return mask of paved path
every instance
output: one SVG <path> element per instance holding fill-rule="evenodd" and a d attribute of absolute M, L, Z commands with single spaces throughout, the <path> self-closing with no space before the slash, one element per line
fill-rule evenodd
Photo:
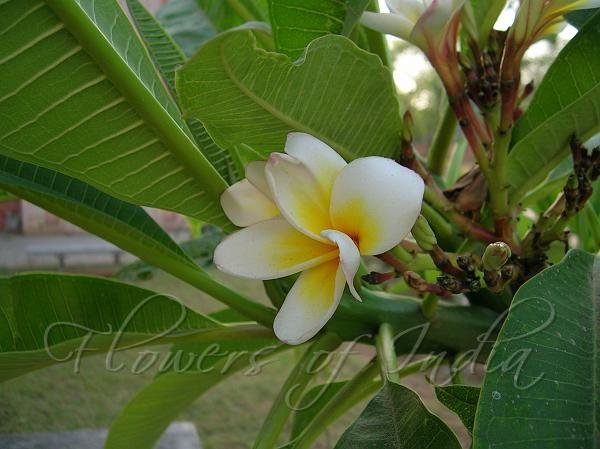
<path fill-rule="evenodd" d="M 0 448 L 7 449 L 102 449 L 107 435 L 107 429 L 83 429 L 74 431 L 54 432 L 45 432 L 25 434 L 18 434 L 0 435 Z M 156 449 L 201 449 L 201 444 L 195 426 L 189 422 L 173 422 L 156 445 Z"/>
<path fill-rule="evenodd" d="M 64 249 L 65 253 L 64 263 L 67 269 L 74 267 L 100 267 L 115 266 L 114 246 L 95 236 L 88 234 L 56 235 L 28 236 L 0 234 L 0 273 L 3 268 L 13 270 L 54 269 L 60 268 L 60 261 L 53 250 Z M 119 258 L 121 263 L 128 263 L 136 259 L 132 256 L 123 252 L 123 256 Z M 185 240 L 188 236 L 183 232 L 173 237 L 178 241 Z"/>

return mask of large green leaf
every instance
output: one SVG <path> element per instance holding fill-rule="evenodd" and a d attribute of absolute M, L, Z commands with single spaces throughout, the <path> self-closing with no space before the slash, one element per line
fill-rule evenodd
<path fill-rule="evenodd" d="M 439 386 L 435 386 L 435 393 L 438 400 L 455 413 L 457 414 L 461 421 L 471 434 L 473 431 L 473 426 L 480 392 L 480 388 L 464 385 L 449 385 L 444 387 Z"/>
<path fill-rule="evenodd" d="M 598 12 L 564 48 L 551 66 L 539 87 L 530 106 L 515 127 L 513 138 L 513 147 L 508 158 L 508 170 L 512 201 L 516 203 L 530 190 L 540 183 L 556 165 L 561 162 L 569 152 L 569 139 L 574 134 L 582 140 L 590 137 L 600 130 L 600 60 L 597 56 L 600 52 L 600 14 Z"/>
<path fill-rule="evenodd" d="M 417 394 L 408 388 L 393 382 L 387 382 L 379 393 L 372 399 L 359 417 L 344 433 L 336 445 L 334 449 L 461 449 L 460 444 L 452 431 L 439 418 L 428 411 Z"/>
<path fill-rule="evenodd" d="M 399 108 L 390 74 L 378 57 L 362 50 L 345 37 L 330 35 L 319 38 L 310 44 L 302 61 L 294 64 L 286 56 L 257 49 L 252 31 L 240 30 L 225 33 L 205 44 L 177 75 L 177 88 L 185 115 L 199 118 L 216 142 L 225 149 L 245 143 L 265 154 L 282 150 L 287 134 L 292 131 L 301 131 L 311 134 L 327 143 L 348 159 L 371 154 L 391 156 L 398 149 L 400 128 Z"/>
<path fill-rule="evenodd" d="M 111 195 L 130 202 L 176 211 L 224 226 L 230 226 L 218 204 L 218 196 L 227 185 L 198 149 L 130 23 L 115 0 L 6 0 L 0 3 L 0 33 L 2 37 L 0 58 L 0 154 L 46 167 L 82 180 Z"/>
<path fill-rule="evenodd" d="M 218 351 L 220 356 L 213 351 L 211 356 L 206 357 L 208 344 L 189 344 L 177 346 L 172 351 L 173 357 L 180 357 L 178 362 L 171 365 L 171 370 L 158 376 L 153 382 L 138 392 L 111 426 L 105 449 L 151 449 L 171 422 L 184 410 L 208 390 L 231 375 L 246 368 L 251 370 L 259 368 L 265 359 L 283 348 L 273 340 L 264 339 L 231 341 L 227 343 L 216 339 L 209 344 Z"/>
<path fill-rule="evenodd" d="M 147 49 L 157 68 L 163 77 L 172 94 L 175 95 L 175 70 L 184 64 L 187 59 L 179 47 L 138 0 L 126 0 L 135 23 Z M 187 124 L 193 135 L 195 140 L 202 152 L 223 178 L 231 182 L 236 181 L 239 177 L 235 168 L 230 154 L 217 146 L 208 135 L 200 120 L 190 119 Z M 197 8 L 196 4 L 192 3 L 193 7 Z"/>
<path fill-rule="evenodd" d="M 278 51 L 287 55 L 292 59 L 296 59 L 301 56 L 308 44 L 313 40 L 327 34 L 337 34 L 349 36 L 369 2 L 369 0 L 314 0 L 307 1 L 303 0 L 269 0 L 269 10 L 273 35 Z"/>
<path fill-rule="evenodd" d="M 0 187 L 63 218 L 158 266 L 181 264 L 190 269 L 197 269 L 195 264 L 146 212 L 142 208 L 114 198 L 80 181 L 48 169 L 0 156 Z"/>
<path fill-rule="evenodd" d="M 474 449 L 595 449 L 600 448 L 600 337 L 600 260 L 585 252 L 575 250 L 568 253 L 562 262 L 545 270 L 524 284 L 517 292 L 490 358 L 478 407 L 474 431 Z"/>
<path fill-rule="evenodd" d="M 173 298 L 124 283 L 94 277 L 37 273 L 0 278 L 0 382 L 61 361 L 76 363 L 77 357 L 126 348 L 131 345 L 164 344 L 184 337 L 210 341 L 220 338 L 230 330 L 213 319 L 189 310 Z"/>

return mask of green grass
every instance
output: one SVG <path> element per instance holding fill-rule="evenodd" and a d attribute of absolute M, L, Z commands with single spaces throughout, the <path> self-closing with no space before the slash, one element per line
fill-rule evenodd
<path fill-rule="evenodd" d="M 115 373 L 106 369 L 106 356 L 98 356 L 82 359 L 79 373 L 75 373 L 73 363 L 61 364 L 0 384 L 0 433 L 12 433 L 108 427 L 134 393 L 152 380 L 153 370 L 140 374 L 132 374 L 132 366 L 138 356 L 138 349 L 116 354 L 113 361 L 115 366 L 124 362 L 125 368 Z M 241 373 L 224 381 L 201 398 L 178 419 L 194 421 L 206 449 L 244 449 L 252 447 L 252 443 L 273 400 L 293 363 L 295 355 L 293 351 L 278 357 L 257 376 L 246 376 Z M 165 273 L 157 272 L 151 280 L 135 282 L 141 287 L 172 294 L 197 311 L 210 312 L 223 308 L 219 303 Z M 234 279 L 210 270 L 213 274 L 254 298 L 267 302 L 261 283 Z M 323 449 L 331 448 L 339 435 L 358 413 L 359 408 L 335 425 L 316 447 Z M 367 360 L 365 356 L 355 355 L 349 361 L 346 373 L 351 373 Z M 166 353 L 166 348 L 152 348 Z"/>

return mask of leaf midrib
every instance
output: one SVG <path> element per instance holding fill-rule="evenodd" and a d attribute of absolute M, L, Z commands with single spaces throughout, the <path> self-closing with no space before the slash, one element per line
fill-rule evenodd
<path fill-rule="evenodd" d="M 196 181 L 201 183 L 216 199 L 227 186 L 226 183 L 172 116 L 165 109 L 118 52 L 113 47 L 94 21 L 80 5 L 73 1 L 65 2 L 61 0 L 45 0 L 47 4 L 62 21 L 71 34 L 77 39 L 85 50 L 92 56 L 94 60 L 103 70 L 111 81 L 152 129 L 170 152 Z"/>
<path fill-rule="evenodd" d="M 219 45 L 219 55 L 224 68 L 230 79 L 241 92 L 270 114 L 282 122 L 297 130 L 310 134 L 322 141 L 335 148 L 340 155 L 348 161 L 355 158 L 351 151 L 337 142 L 332 142 L 329 138 L 314 130 L 298 122 L 255 94 L 238 79 L 232 69 L 225 54 L 224 47 L 228 40 Z M 256 41 L 254 40 L 253 51 L 259 53 L 264 57 L 269 58 L 269 53 L 262 49 L 256 46 Z M 297 70 L 301 64 L 292 63 L 292 71 Z"/>

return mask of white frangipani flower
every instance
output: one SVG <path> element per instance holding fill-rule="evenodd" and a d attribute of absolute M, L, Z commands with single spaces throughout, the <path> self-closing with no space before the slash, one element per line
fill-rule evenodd
<path fill-rule="evenodd" d="M 455 35 L 459 22 L 460 11 L 466 0 L 385 0 L 392 13 L 384 13 L 364 12 L 361 18 L 361 24 L 380 32 L 393 35 L 419 46 L 425 53 L 430 54 L 439 52 L 442 45 L 449 35 Z M 457 41 L 454 37 L 452 45 Z"/>
<path fill-rule="evenodd" d="M 545 34 L 559 22 L 563 20 L 563 15 L 575 10 L 585 9 L 600 8 L 600 0 L 522 0 L 516 15 L 516 19 L 511 29 L 511 37 L 517 43 L 536 39 Z"/>
<path fill-rule="evenodd" d="M 246 168 L 246 179 L 235 184 L 223 193 L 221 200 L 224 211 L 235 225 L 246 227 L 226 238 L 215 250 L 214 261 L 218 268 L 233 275 L 262 280 L 279 278 L 301 272 L 275 319 L 274 330 L 278 338 L 290 344 L 299 344 L 313 337 L 326 323 L 336 310 L 346 284 L 355 298 L 361 300 L 352 283 L 363 255 L 377 255 L 394 247 L 409 233 L 420 212 L 425 184 L 416 173 L 387 158 L 373 156 L 358 159 L 348 164 L 329 146 L 308 134 L 290 133 L 283 153 L 272 153 L 267 162 L 253 162 Z"/>

